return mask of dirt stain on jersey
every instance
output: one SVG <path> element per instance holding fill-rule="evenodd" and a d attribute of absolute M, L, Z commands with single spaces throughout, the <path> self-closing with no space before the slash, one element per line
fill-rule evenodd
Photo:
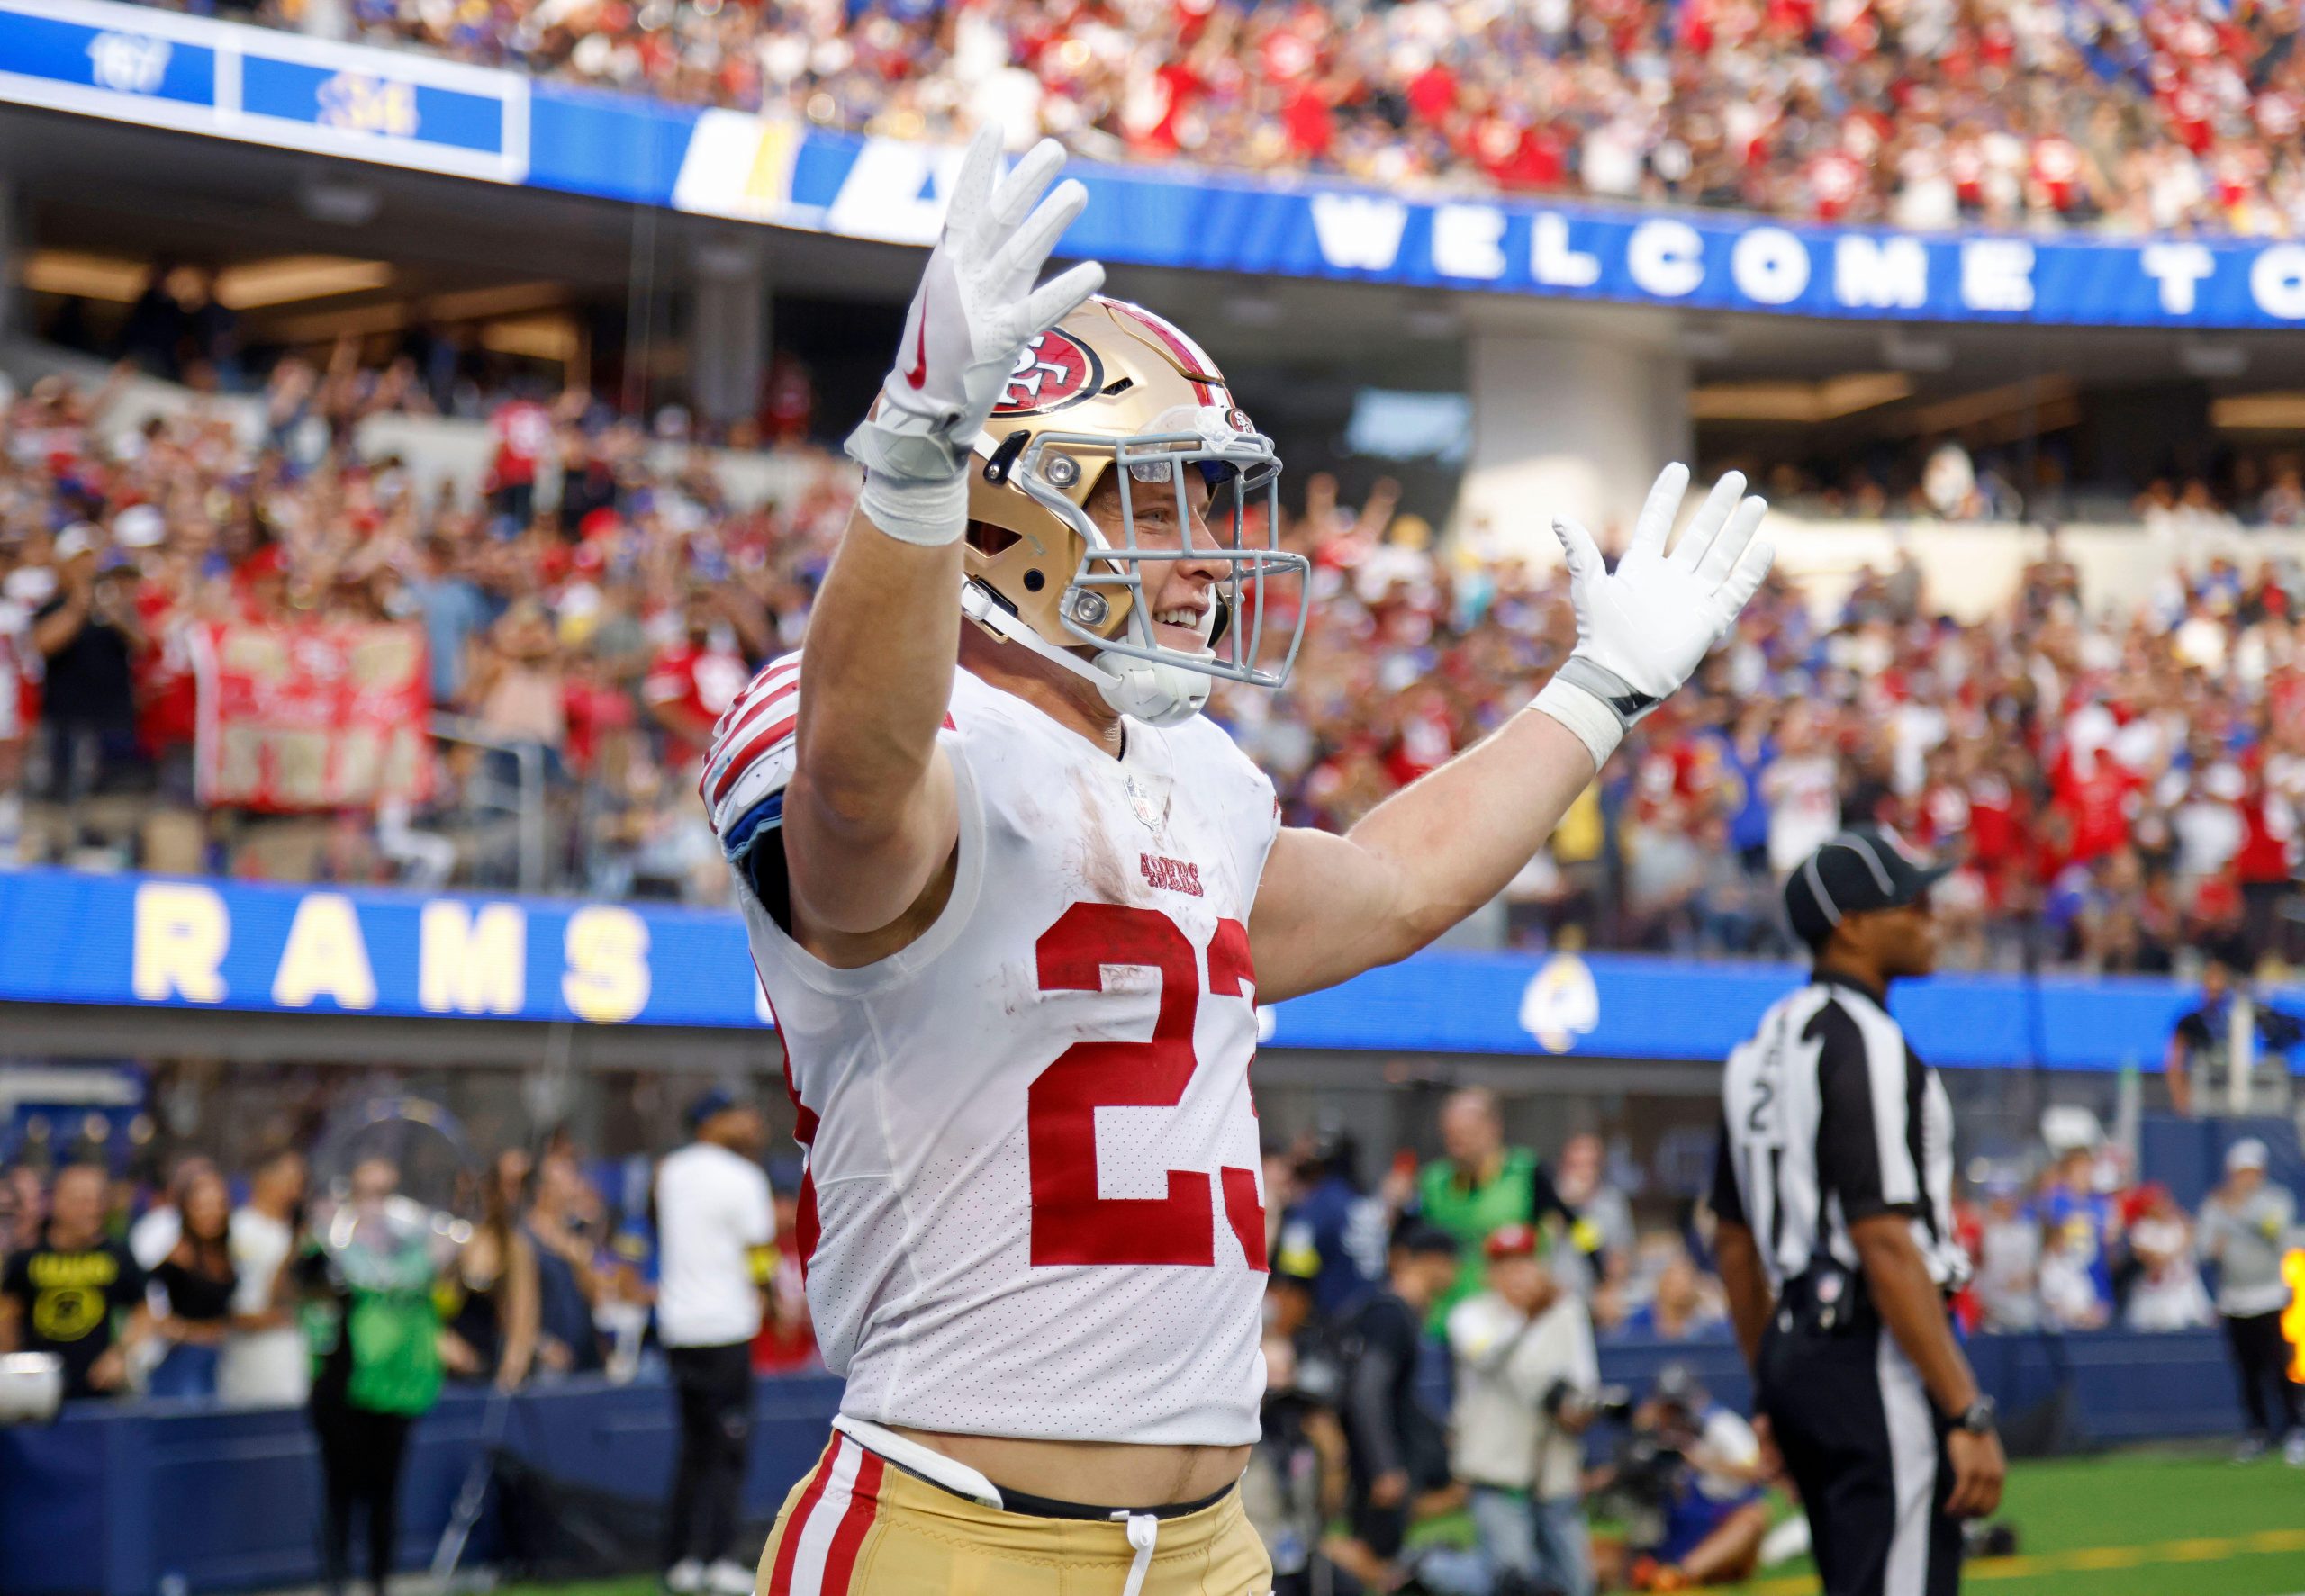
<path fill-rule="evenodd" d="M 1095 771 L 1076 766 L 1071 773 L 1076 805 L 1082 822 L 1076 833 L 1077 842 L 1070 863 L 1080 876 L 1086 898 L 1093 901 L 1124 905 L 1134 900 L 1137 887 L 1134 853 L 1125 855 L 1113 834 L 1114 814 Z"/>

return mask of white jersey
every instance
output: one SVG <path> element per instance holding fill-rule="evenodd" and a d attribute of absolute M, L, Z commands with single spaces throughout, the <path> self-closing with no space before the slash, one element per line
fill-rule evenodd
<path fill-rule="evenodd" d="M 1257 1033 L 1246 919 L 1279 818 L 1271 784 L 1207 719 L 1162 730 L 1128 722 L 1125 755 L 1116 760 L 1023 700 L 961 672 L 941 740 L 954 770 L 959 817 L 957 876 L 945 911 L 913 946 L 863 969 L 830 969 L 787 937 L 747 887 L 739 891 L 762 982 L 782 1030 L 809 1172 L 801 1200 L 808 1294 L 824 1359 L 848 1380 L 842 1410 L 861 1420 L 953 1432 L 1145 1443 L 1234 1445 L 1255 1440 L 1264 1373 L 1259 1345 L 1265 1252 L 1259 1134 L 1247 1078 Z M 723 719 L 704 792 L 731 855 L 788 779 L 798 675 L 788 660 L 771 666 Z"/>

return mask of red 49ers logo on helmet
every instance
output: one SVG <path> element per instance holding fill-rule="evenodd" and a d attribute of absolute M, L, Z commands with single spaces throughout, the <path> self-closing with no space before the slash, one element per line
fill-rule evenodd
<path fill-rule="evenodd" d="M 1045 413 L 1068 407 L 1095 394 L 1102 386 L 1101 365 L 1094 351 L 1061 330 L 1051 329 L 1030 340 L 1020 354 L 990 414 L 994 417 L 1021 416 Z"/>

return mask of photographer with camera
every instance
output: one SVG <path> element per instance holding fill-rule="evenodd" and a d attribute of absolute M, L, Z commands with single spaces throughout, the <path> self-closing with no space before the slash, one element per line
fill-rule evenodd
<path fill-rule="evenodd" d="M 1526 1591 L 1588 1596 L 1595 1587 L 1582 1493 L 1582 1435 L 1597 1413 L 1598 1371 L 1591 1321 L 1582 1298 L 1560 1285 L 1539 1255 L 1539 1234 L 1529 1223 L 1510 1223 L 1492 1231 L 1486 1243 L 1486 1288 L 1454 1306 L 1446 1325 L 1458 1371 L 1451 1458 L 1456 1476 L 1470 1484 L 1470 1508 L 1482 1549 L 1496 1573 L 1496 1596 Z"/>
<path fill-rule="evenodd" d="M 1751 1576 L 1770 1523 L 1766 1494 L 1775 1471 L 1753 1428 L 1739 1414 L 1712 1401 L 1689 1367 L 1674 1363 L 1661 1370 L 1649 1395 L 1633 1410 L 1610 1486 L 1628 1523 L 1628 1549 L 1634 1554 L 1630 1582 L 1636 1590 L 1667 1591 L 1735 1582 Z"/>

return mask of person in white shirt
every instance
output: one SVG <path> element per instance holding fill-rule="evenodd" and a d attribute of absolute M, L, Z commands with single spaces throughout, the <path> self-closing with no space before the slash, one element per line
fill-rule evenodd
<path fill-rule="evenodd" d="M 282 1149 L 259 1165 L 252 1177 L 249 1201 L 230 1217 L 228 1243 L 237 1281 L 232 1304 L 233 1327 L 222 1347 L 218 1373 L 218 1393 L 225 1402 L 244 1406 L 290 1407 L 303 1405 L 309 1390 L 310 1354 L 293 1311 L 280 1303 L 277 1290 L 281 1272 L 294 1249 L 296 1214 L 304 1196 L 308 1168 L 301 1152 Z"/>
<path fill-rule="evenodd" d="M 1538 1255 L 1538 1233 L 1527 1224 L 1513 1223 L 1493 1231 L 1484 1247 L 1488 1262 L 1486 1289 L 1457 1304 L 1447 1319 L 1447 1335 L 1457 1366 L 1457 1395 L 1452 1418 L 1452 1470 L 1470 1486 L 1470 1508 L 1483 1549 L 1499 1572 L 1568 1596 L 1589 1596 L 1595 1587 L 1582 1498 L 1583 1432 L 1595 1416 L 1599 1379 L 1591 1320 L 1582 1299 L 1559 1285 Z"/>
<path fill-rule="evenodd" d="M 757 1108 L 731 1088 L 716 1087 L 698 1099 L 690 1109 L 692 1142 L 665 1159 L 656 1173 L 655 1207 L 661 1265 L 656 1321 L 677 1395 L 681 1446 L 667 1520 L 664 1584 L 676 1596 L 753 1596 L 755 1571 L 730 1557 L 749 1443 L 753 1388 L 749 1348 L 762 1323 L 761 1284 L 770 1265 L 774 1223 L 770 1186 L 757 1158 L 765 1130 Z"/>

